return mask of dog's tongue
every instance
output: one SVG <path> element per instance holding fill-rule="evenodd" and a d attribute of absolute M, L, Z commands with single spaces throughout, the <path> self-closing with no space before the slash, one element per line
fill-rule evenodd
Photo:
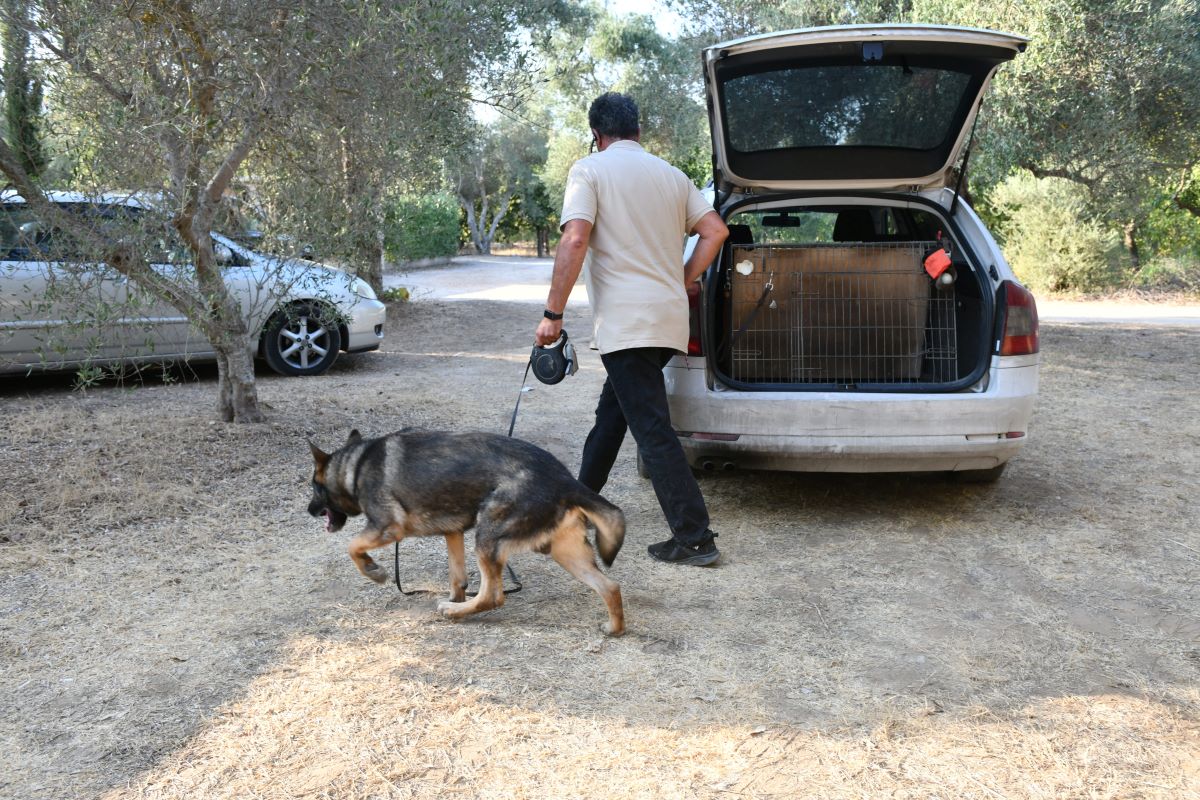
<path fill-rule="evenodd" d="M 330 512 L 327 508 L 324 512 L 325 522 L 325 530 L 328 532 L 332 532 L 332 517 Z"/>

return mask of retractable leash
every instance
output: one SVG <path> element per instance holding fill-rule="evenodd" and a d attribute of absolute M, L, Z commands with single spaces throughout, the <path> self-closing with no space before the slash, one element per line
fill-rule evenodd
<path fill-rule="evenodd" d="M 574 347 L 569 341 L 567 332 L 563 330 L 559 339 L 547 346 L 534 346 L 528 359 L 507 435 L 512 438 L 522 396 L 534 388 L 525 386 L 531 369 L 539 381 L 548 385 L 557 384 L 567 376 L 577 374 L 578 363 Z M 394 579 L 399 593 L 408 596 L 420 593 L 435 593 L 430 590 L 422 589 L 404 590 L 399 577 L 399 540 L 394 545 Z M 524 586 L 510 564 L 506 562 L 506 569 L 513 583 L 513 588 L 504 590 L 505 595 L 519 593 Z M 467 596 L 476 596 L 479 592 L 466 592 Z"/>

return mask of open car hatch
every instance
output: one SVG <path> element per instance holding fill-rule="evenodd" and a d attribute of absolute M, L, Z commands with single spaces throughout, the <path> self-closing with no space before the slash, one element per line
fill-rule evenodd
<path fill-rule="evenodd" d="M 964 145 L 986 87 L 997 68 L 1025 49 L 1027 38 L 988 30 L 922 25 L 861 25 L 810 29 L 742 38 L 708 47 L 703 53 L 717 187 L 723 191 L 735 188 L 779 191 L 912 188 L 927 189 L 943 186 Z"/>

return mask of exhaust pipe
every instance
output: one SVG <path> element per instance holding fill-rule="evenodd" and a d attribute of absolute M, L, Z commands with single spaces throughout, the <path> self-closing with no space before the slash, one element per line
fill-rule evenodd
<path fill-rule="evenodd" d="M 722 470 L 728 472 L 732 471 L 736 468 L 736 464 L 731 461 L 727 461 L 722 464 Z"/>
<path fill-rule="evenodd" d="M 701 464 L 702 469 L 705 471 L 714 471 L 716 467 L 715 463 L 710 460 L 704 460 Z"/>

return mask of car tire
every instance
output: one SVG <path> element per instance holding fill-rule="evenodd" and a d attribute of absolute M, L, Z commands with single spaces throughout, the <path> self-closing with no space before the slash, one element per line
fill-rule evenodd
<path fill-rule="evenodd" d="M 955 471 L 950 473 L 952 480 L 957 483 L 995 483 L 1003 474 L 1007 466 L 1007 461 L 994 467 L 986 469 Z"/>
<path fill-rule="evenodd" d="M 286 376 L 314 376 L 326 372 L 336 360 L 342 345 L 338 321 L 330 309 L 320 303 L 294 303 L 277 312 L 265 327 L 262 337 L 262 350 L 265 359 L 273 371 Z"/>

